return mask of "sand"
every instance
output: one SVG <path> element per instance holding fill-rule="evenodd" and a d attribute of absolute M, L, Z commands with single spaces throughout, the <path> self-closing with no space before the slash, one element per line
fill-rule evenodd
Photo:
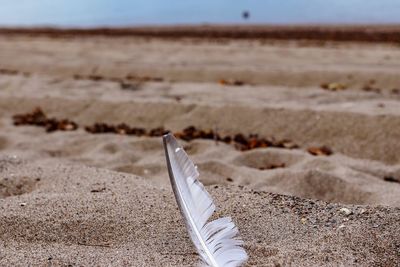
<path fill-rule="evenodd" d="M 83 127 L 98 122 L 123 123 L 147 129 L 162 126 L 175 132 L 191 125 L 205 129 L 215 129 L 222 134 L 251 133 L 279 139 L 289 139 L 299 145 L 298 149 L 267 148 L 239 151 L 232 145 L 206 140 L 180 141 L 199 168 L 201 180 L 215 199 L 218 210 L 216 216 L 231 216 L 239 228 L 249 255 L 248 266 L 398 266 L 400 262 L 400 142 L 400 94 L 396 90 L 400 85 L 400 48 L 392 44 L 328 43 L 321 45 L 309 43 L 305 46 L 294 41 L 225 40 L 159 39 L 155 38 L 90 36 L 86 38 L 17 36 L 1 35 L 0 43 L 0 266 L 194 266 L 198 260 L 179 213 L 169 183 L 161 138 L 87 133 Z M 30 112 L 39 105 L 51 117 L 75 120 L 80 126 L 77 131 L 46 133 L 43 128 L 31 126 L 13 126 L 13 114 Z M 312 156 L 306 148 L 323 145 L 330 147 L 334 153 L 330 156 Z M 323 90 L 320 83 L 344 83 L 348 88 L 340 91 Z M 235 80 L 244 82 L 243 86 L 225 85 Z"/>

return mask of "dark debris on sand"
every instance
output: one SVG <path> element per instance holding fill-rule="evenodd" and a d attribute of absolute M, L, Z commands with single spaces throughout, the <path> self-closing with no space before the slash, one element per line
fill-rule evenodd
<path fill-rule="evenodd" d="M 53 132 L 58 130 L 65 131 L 72 131 L 77 129 L 78 127 L 77 123 L 66 119 L 59 120 L 54 118 L 48 118 L 42 110 L 43 109 L 39 108 L 34 109 L 31 113 L 21 114 L 17 114 L 13 116 L 13 121 L 14 125 L 18 126 L 23 125 L 32 125 L 46 128 L 46 132 Z"/>
<path fill-rule="evenodd" d="M 221 136 L 216 132 L 212 130 L 204 130 L 198 129 L 193 126 L 189 126 L 182 131 L 174 133 L 175 136 L 186 141 L 190 141 L 196 139 L 208 139 L 218 141 L 229 144 L 234 144 L 235 148 L 242 151 L 265 147 L 272 147 L 285 148 L 290 149 L 297 148 L 300 147 L 290 140 L 285 139 L 283 140 L 276 140 L 273 138 L 261 138 L 254 134 L 246 135 L 240 133 L 232 136 L 231 135 Z"/>
<path fill-rule="evenodd" d="M 182 130 L 173 134 L 178 138 L 187 141 L 198 139 L 214 140 L 216 142 L 221 142 L 234 145 L 235 148 L 241 151 L 245 151 L 253 149 L 270 147 L 290 149 L 300 148 L 299 146 L 291 140 L 286 139 L 278 140 L 274 138 L 264 138 L 260 137 L 256 134 L 245 135 L 241 133 L 230 135 L 221 136 L 217 131 L 199 129 L 194 126 L 190 126 Z M 73 121 L 66 119 L 59 120 L 55 118 L 48 118 L 41 108 L 39 106 L 30 113 L 22 114 L 17 114 L 13 116 L 13 121 L 15 126 L 26 125 L 33 125 L 43 127 L 49 132 L 53 132 L 58 130 L 65 131 L 72 131 L 78 129 L 78 124 Z M 153 128 L 149 130 L 144 128 L 136 127 L 132 127 L 124 123 L 115 125 L 104 123 L 97 123 L 85 127 L 86 132 L 94 134 L 109 133 L 124 135 L 159 137 L 170 132 L 162 127 Z M 317 156 L 324 155 L 330 155 L 333 153 L 331 149 L 325 146 L 320 147 L 310 147 L 307 152 Z M 283 166 L 272 166 L 270 168 L 279 168 Z"/>
<path fill-rule="evenodd" d="M 120 77 L 111 77 L 100 75 L 96 75 L 92 74 L 90 75 L 74 74 L 73 77 L 76 80 L 81 80 L 102 81 L 109 81 L 125 83 L 127 79 L 128 81 L 145 82 L 163 82 L 165 78 L 159 77 L 144 76 L 126 75 L 124 78 Z"/>
<path fill-rule="evenodd" d="M 246 84 L 246 83 L 240 80 L 229 80 L 222 79 L 218 81 L 220 85 L 237 86 L 242 86 Z"/>
<path fill-rule="evenodd" d="M 260 138 L 256 135 L 252 134 L 247 136 L 241 133 L 233 135 L 234 136 L 228 135 L 222 136 L 215 131 L 199 129 L 194 126 L 190 126 L 181 131 L 172 133 L 178 138 L 188 142 L 197 139 L 213 140 L 217 142 L 221 142 L 234 145 L 236 149 L 243 151 L 265 147 L 273 147 L 291 149 L 300 147 L 293 142 L 293 141 L 285 139 L 281 140 L 276 140 L 273 138 L 268 139 L 266 138 Z M 161 136 L 172 131 L 167 130 L 162 127 L 155 128 L 148 131 L 146 129 L 142 128 L 131 127 L 125 124 L 114 125 L 103 123 L 95 123 L 94 125 L 85 127 L 86 131 L 94 134 L 105 133 L 111 133 L 127 135 L 144 136 L 154 137 Z"/>
<path fill-rule="evenodd" d="M 190 126 L 179 132 L 175 132 L 174 135 L 178 138 L 188 142 L 197 139 L 213 140 L 217 142 L 221 142 L 234 145 L 236 149 L 243 151 L 264 147 L 275 147 L 291 149 L 299 147 L 296 144 L 290 140 L 279 140 L 263 138 L 259 138 L 256 134 L 246 136 L 240 133 L 232 136 L 228 135 L 222 136 L 215 131 L 199 129 L 194 126 Z M 103 123 L 95 123 L 94 125 L 85 127 L 85 131 L 95 134 L 106 133 L 110 133 L 126 135 L 145 136 L 154 137 L 161 136 L 171 131 L 167 130 L 162 127 L 155 128 L 148 131 L 146 129 L 142 128 L 131 127 L 125 124 L 114 125 Z"/>
<path fill-rule="evenodd" d="M 159 137 L 169 132 L 162 127 L 154 128 L 148 131 L 146 129 L 137 127 L 131 127 L 128 125 L 124 123 L 116 125 L 109 124 L 103 123 L 95 123 L 94 125 L 90 126 L 86 126 L 85 129 L 88 132 L 93 134 L 110 133 L 118 134 L 123 135 L 146 136 L 151 137 Z"/>
<path fill-rule="evenodd" d="M 306 150 L 311 154 L 315 156 L 328 156 L 333 154 L 333 153 L 332 149 L 326 146 L 323 146 L 319 147 L 311 147 Z"/>

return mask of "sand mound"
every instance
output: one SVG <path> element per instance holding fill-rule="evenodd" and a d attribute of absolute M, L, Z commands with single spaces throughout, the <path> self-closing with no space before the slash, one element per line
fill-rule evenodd
<path fill-rule="evenodd" d="M 337 155 L 326 157 L 315 157 L 300 149 L 291 150 L 274 148 L 261 148 L 245 152 L 237 151 L 233 146 L 221 143 L 217 144 L 213 141 L 196 140 L 191 142 L 181 141 L 185 148 L 199 167 L 203 183 L 207 185 L 242 185 L 252 189 L 291 195 L 306 198 L 319 199 L 331 202 L 353 204 L 379 204 L 395 206 L 400 206 L 400 184 L 395 180 L 388 181 L 387 177 L 398 177 L 400 168 L 398 165 L 390 166 L 377 162 L 353 159 L 342 155 Z M 4 129 L 12 131 L 18 136 L 12 149 L 2 149 L 6 153 L 26 156 L 32 161 L 45 158 L 66 160 L 91 166 L 105 168 L 116 171 L 138 175 L 146 178 L 151 184 L 169 187 L 169 181 L 165 167 L 164 153 L 161 142 L 161 138 L 133 137 L 108 134 L 93 135 L 80 130 L 76 132 L 59 132 L 46 134 L 43 129 L 32 127 L 17 127 L 10 125 Z M 27 151 L 36 151 L 40 154 L 26 155 Z"/>
<path fill-rule="evenodd" d="M 28 180 L 36 181 L 32 191 L 1 199 L 0 246 L 2 265 L 47 265 L 90 265 L 94 263 L 98 265 L 162 265 L 185 266 L 195 264 L 197 260 L 177 210 L 171 190 L 153 186 L 145 179 L 135 176 L 52 160 L 40 160 L 32 164 L 22 159 L 1 158 L 0 177 L 12 177 L 15 181 Z M 228 214 L 234 217 L 240 229 L 250 256 L 249 264 L 263 265 L 268 262 L 272 265 L 279 262 L 283 264 L 314 265 L 322 262 L 340 264 L 372 265 L 378 263 L 388 265 L 397 260 L 396 244 L 394 240 L 398 240 L 397 221 L 400 212 L 399 208 L 378 208 L 351 206 L 352 214 L 348 217 L 339 211 L 342 206 L 315 201 L 306 201 L 295 198 L 257 192 L 232 186 L 208 188 L 220 207 L 220 214 Z M 379 229 L 379 237 L 374 234 Z"/>

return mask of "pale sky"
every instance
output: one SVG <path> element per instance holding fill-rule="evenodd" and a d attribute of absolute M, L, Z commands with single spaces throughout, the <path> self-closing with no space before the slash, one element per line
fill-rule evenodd
<path fill-rule="evenodd" d="M 380 24 L 391 23 L 400 23 L 400 0 L 273 0 L 204 0 L 198 1 L 188 0 L 65 0 L 0 0 L 0 26 L 70 26 L 127 26 L 161 24 L 244 23 L 255 24 L 259 23 L 282 24 L 332 23 L 336 24 L 361 23 Z M 245 21 L 241 17 L 243 10 L 249 10 L 251 17 Z"/>

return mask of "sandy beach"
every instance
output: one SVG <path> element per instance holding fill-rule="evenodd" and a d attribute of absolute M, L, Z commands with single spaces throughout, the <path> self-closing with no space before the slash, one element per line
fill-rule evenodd
<path fill-rule="evenodd" d="M 238 227 L 249 256 L 248 266 L 400 266 L 400 47 L 397 43 L 318 40 L 280 40 L 264 38 L 213 38 L 134 36 L 113 36 L 90 34 L 86 36 L 16 33 L 0 32 L 0 266 L 196 266 L 198 259 L 180 216 L 169 181 L 161 137 L 89 132 L 84 128 L 98 123 L 123 124 L 148 130 L 160 127 L 176 133 L 190 126 L 215 132 L 222 136 L 251 135 L 293 143 L 297 147 L 269 146 L 242 151 L 233 143 L 202 139 L 180 142 L 199 168 L 200 178 L 216 201 L 216 216 L 231 216 Z M 44 127 L 14 124 L 13 115 L 30 113 L 39 106 L 49 118 L 72 120 L 78 126 L 77 130 L 46 132 Z M 310 151 L 320 152 L 321 147 L 329 148 L 331 155 L 312 155 Z"/>

